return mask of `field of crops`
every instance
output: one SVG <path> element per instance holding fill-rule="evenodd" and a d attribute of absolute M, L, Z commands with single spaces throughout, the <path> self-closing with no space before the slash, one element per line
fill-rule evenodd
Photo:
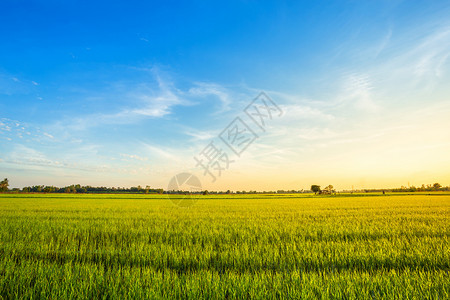
<path fill-rule="evenodd" d="M 3 194 L 0 198 L 0 298 L 47 298 L 60 299 L 64 297 L 90 298 L 247 298 L 272 298 L 276 297 L 295 298 L 417 298 L 450 299 L 450 195 L 400 195 L 343 197 L 302 195 L 202 196 L 194 206 L 187 208 L 176 207 L 165 195 L 25 195 Z"/>

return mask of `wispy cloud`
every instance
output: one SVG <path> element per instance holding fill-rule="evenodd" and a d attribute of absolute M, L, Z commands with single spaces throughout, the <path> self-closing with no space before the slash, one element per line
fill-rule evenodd
<path fill-rule="evenodd" d="M 66 167 L 68 168 L 75 167 L 65 163 L 61 163 L 60 161 L 49 159 L 45 154 L 30 147 L 20 144 L 16 144 L 10 153 L 5 153 L 5 162 L 7 163 L 21 165 L 41 166 L 44 167 Z"/>
<path fill-rule="evenodd" d="M 450 25 L 440 25 L 438 26 L 429 26 L 425 29 L 418 29 L 408 34 L 397 35 L 395 39 L 391 37 L 389 44 L 390 46 L 389 53 L 390 55 L 373 65 L 365 66 L 365 73 L 371 72 L 371 77 L 382 83 L 384 88 L 389 88 L 394 92 L 398 91 L 398 85 L 402 86 L 404 91 L 424 92 L 428 93 L 439 84 L 442 84 L 448 72 L 447 64 L 450 53 Z"/>
<path fill-rule="evenodd" d="M 150 143 L 143 143 L 141 144 L 143 147 L 143 151 L 147 152 L 148 157 L 155 159 L 159 161 L 163 161 L 166 163 L 180 163 L 184 162 L 184 157 L 187 153 L 178 148 L 171 148 L 158 146 L 149 144 Z"/>
<path fill-rule="evenodd" d="M 11 74 L 7 72 L 2 72 L 0 69 L 0 95 L 4 95 L 27 94 L 31 93 L 33 91 L 33 87 L 37 85 L 34 81 L 23 79 L 18 76 Z"/>
<path fill-rule="evenodd" d="M 389 29 L 386 34 L 375 48 L 375 53 L 374 57 L 376 58 L 387 48 L 389 43 L 391 40 L 393 32 L 392 28 L 389 28 Z"/>
<path fill-rule="evenodd" d="M 175 88 L 174 84 L 168 79 L 164 78 L 158 69 L 154 68 L 145 70 L 152 74 L 158 88 L 154 88 L 153 82 L 139 82 L 129 85 L 125 89 L 119 84 L 121 88 L 119 93 L 103 95 L 103 98 L 112 97 L 125 99 L 126 107 L 119 108 L 116 112 L 104 113 L 93 113 L 57 122 L 52 126 L 60 129 L 64 128 L 74 130 L 85 130 L 92 127 L 111 124 L 128 124 L 135 123 L 147 118 L 162 118 L 171 114 L 174 107 L 194 105 L 194 103 L 184 98 L 183 93 Z"/>
<path fill-rule="evenodd" d="M 43 135 L 45 135 L 45 136 L 50 138 L 53 139 L 54 139 L 54 135 L 53 137 L 51 134 L 44 132 Z"/>
<path fill-rule="evenodd" d="M 129 154 L 121 153 L 120 156 L 124 158 L 128 161 L 128 159 L 131 159 L 141 161 L 147 161 L 148 159 L 147 157 L 143 157 L 133 154 Z"/>
<path fill-rule="evenodd" d="M 369 112 L 376 112 L 379 110 L 379 106 L 378 106 L 373 98 L 372 94 L 373 86 L 369 76 L 367 74 L 363 74 L 353 73 L 355 74 L 350 74 L 344 77 L 344 81 L 342 93 L 339 96 L 339 102 L 349 108 L 356 108 L 357 110 L 361 110 Z"/>
<path fill-rule="evenodd" d="M 428 36 L 419 44 L 408 53 L 404 54 L 408 58 L 416 58 L 413 61 L 414 75 L 421 77 L 432 75 L 433 76 L 439 76 L 442 72 L 441 68 L 443 64 L 445 64 L 450 52 L 450 27 L 446 27 L 444 28 L 440 28 L 434 33 Z"/>
<path fill-rule="evenodd" d="M 230 91 L 229 91 L 219 84 L 202 82 L 196 82 L 195 87 L 189 88 L 188 94 L 192 97 L 206 97 L 211 96 L 215 97 L 219 100 L 221 104 L 221 108 L 213 113 L 217 114 L 222 113 L 230 110 L 230 106 L 233 101 L 230 95 Z"/>
<path fill-rule="evenodd" d="M 44 131 L 40 128 L 21 121 L 4 118 L 0 118 L 0 137 L 3 137 L 9 141 L 17 140 L 19 138 L 23 142 L 29 141 L 36 143 L 40 143 L 46 140 L 55 138 L 52 135 Z"/>
<path fill-rule="evenodd" d="M 202 131 L 193 129 L 189 129 L 183 132 L 185 134 L 192 137 L 193 138 L 192 141 L 203 141 L 211 139 L 215 137 L 217 135 L 210 131 Z"/>

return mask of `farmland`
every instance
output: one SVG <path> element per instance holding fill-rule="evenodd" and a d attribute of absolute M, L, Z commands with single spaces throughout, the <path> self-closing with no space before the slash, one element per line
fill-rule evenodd
<path fill-rule="evenodd" d="M 448 299 L 450 295 L 450 221 L 450 194 L 323 196 L 282 194 L 278 195 L 226 195 L 202 196 L 194 206 L 187 208 L 176 207 L 165 195 L 150 195 L 0 194 L 0 296 L 4 298 L 140 298 L 272 298 L 276 297 L 297 298 L 422 298 Z"/>

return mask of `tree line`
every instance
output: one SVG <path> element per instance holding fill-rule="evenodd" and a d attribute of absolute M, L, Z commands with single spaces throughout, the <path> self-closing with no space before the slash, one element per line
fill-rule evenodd
<path fill-rule="evenodd" d="M 4 192 L 9 191 L 13 192 L 30 193 L 132 193 L 155 194 L 162 194 L 165 190 L 158 188 L 151 188 L 150 186 L 142 187 L 140 186 L 127 188 L 123 187 L 102 187 L 86 186 L 82 186 L 78 184 L 62 187 L 40 185 L 30 186 L 23 187 L 22 189 L 16 188 L 8 190 L 8 179 L 5 178 L 1 183 L 0 187 L 0 191 Z"/>
<path fill-rule="evenodd" d="M 444 187 L 440 185 L 442 184 L 436 183 L 432 184 L 430 184 L 424 185 L 423 183 L 421 187 L 410 186 L 412 187 L 407 187 L 403 186 L 399 188 L 393 189 L 390 191 L 395 192 L 414 192 L 433 191 L 449 191 L 450 189 L 450 187 Z"/>
<path fill-rule="evenodd" d="M 409 187 L 401 186 L 400 188 L 386 189 L 369 189 L 351 190 L 347 190 L 341 191 L 345 193 L 349 192 L 351 193 L 355 192 L 376 193 L 380 192 L 384 194 L 386 192 L 390 192 L 394 193 L 399 192 L 414 192 L 437 191 L 450 191 L 450 186 L 444 187 L 439 183 L 432 184 L 426 184 L 428 185 L 422 184 L 421 188 L 413 186 Z M 329 185 L 322 190 L 319 185 L 312 185 L 310 190 L 316 194 L 331 194 L 336 193 L 332 185 Z"/>
<path fill-rule="evenodd" d="M 9 180 L 6 178 L 0 182 L 0 192 L 31 193 L 131 193 L 154 194 L 184 194 L 188 193 L 197 194 L 272 194 L 312 193 L 319 194 L 336 194 L 336 190 L 334 189 L 333 185 L 329 185 L 322 189 L 320 185 L 312 185 L 310 190 L 288 190 L 266 191 L 233 191 L 229 190 L 225 191 L 206 191 L 208 190 L 194 192 L 190 191 L 166 191 L 161 188 L 152 188 L 148 185 L 144 187 L 139 186 L 127 188 L 123 187 L 105 187 L 83 186 L 78 184 L 62 187 L 39 185 L 22 187 L 22 189 L 17 188 L 9 189 Z M 450 191 L 450 186 L 444 187 L 437 183 L 424 185 L 423 183 L 421 187 L 415 187 L 415 186 L 390 189 L 369 189 L 350 191 L 342 191 L 345 192 L 364 192 L 368 193 L 373 192 L 413 192 L 436 191 Z"/>

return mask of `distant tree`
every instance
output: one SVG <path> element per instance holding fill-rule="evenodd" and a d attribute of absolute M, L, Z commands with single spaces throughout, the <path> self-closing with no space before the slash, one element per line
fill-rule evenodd
<path fill-rule="evenodd" d="M 203 195 L 208 195 L 209 193 L 206 189 L 204 192 L 203 190 Z"/>
<path fill-rule="evenodd" d="M 333 185 L 328 185 L 328 186 L 324 188 L 325 192 L 331 194 L 333 191 Z"/>
<path fill-rule="evenodd" d="M 316 195 L 321 190 L 319 185 L 312 185 L 311 187 L 311 191 L 313 191 Z"/>
<path fill-rule="evenodd" d="M 9 183 L 8 179 L 6 177 L 4 180 L 0 182 L 0 192 L 3 192 L 8 191 Z"/>
<path fill-rule="evenodd" d="M 81 188 L 76 188 L 76 192 L 79 193 L 87 193 L 87 189 L 84 187 L 79 187 Z"/>
<path fill-rule="evenodd" d="M 415 186 L 411 186 L 409 189 L 410 192 L 416 192 L 418 190 Z"/>
<path fill-rule="evenodd" d="M 433 186 L 433 187 L 435 190 L 439 190 L 441 187 L 442 186 L 438 183 L 434 183 Z"/>

